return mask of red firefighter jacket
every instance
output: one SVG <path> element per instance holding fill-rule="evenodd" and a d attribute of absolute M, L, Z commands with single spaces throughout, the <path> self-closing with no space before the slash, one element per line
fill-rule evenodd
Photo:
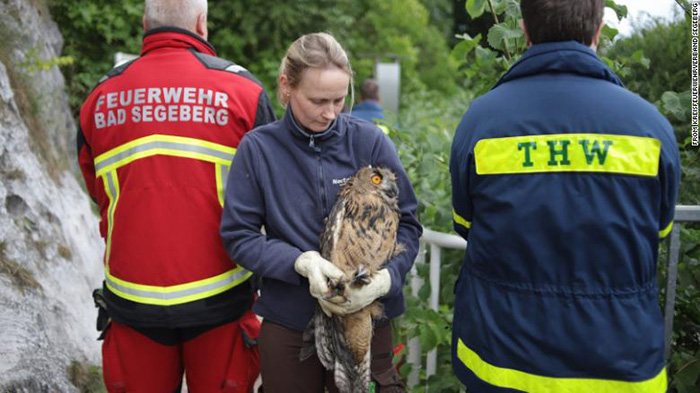
<path fill-rule="evenodd" d="M 144 37 L 141 57 L 111 70 L 93 90 L 81 108 L 78 141 L 79 162 L 89 194 L 99 206 L 101 218 L 100 232 L 106 243 L 104 260 L 105 276 L 105 295 L 111 317 L 123 323 L 145 327 L 180 327 L 217 323 L 238 318 L 250 307 L 252 292 L 248 281 L 252 274 L 230 260 L 223 247 L 218 232 L 228 171 L 240 140 L 249 129 L 275 120 L 268 97 L 259 81 L 241 66 L 216 57 L 214 47 L 189 31 L 173 28 L 159 28 L 147 32 Z"/>

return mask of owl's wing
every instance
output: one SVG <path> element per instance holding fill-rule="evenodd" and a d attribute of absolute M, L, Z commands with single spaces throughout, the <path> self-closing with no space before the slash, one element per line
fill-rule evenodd
<path fill-rule="evenodd" d="M 330 213 L 326 219 L 326 224 L 320 239 L 320 247 L 321 255 L 326 259 L 331 260 L 331 254 L 337 243 L 343 227 L 342 223 L 346 213 L 346 206 L 347 198 L 341 194 L 336 201 Z"/>

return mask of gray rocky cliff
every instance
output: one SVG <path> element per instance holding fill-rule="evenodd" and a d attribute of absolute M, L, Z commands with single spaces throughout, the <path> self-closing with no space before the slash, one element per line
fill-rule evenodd
<path fill-rule="evenodd" d="M 32 68 L 29 62 L 32 58 L 49 59 L 59 56 L 63 38 L 40 1 L 22 0 L 0 0 L 0 392 L 79 392 L 74 384 L 76 364 L 100 364 L 100 343 L 96 341 L 95 320 L 96 313 L 90 296 L 92 289 L 101 284 L 103 243 L 99 236 L 98 220 L 75 174 L 75 138 L 76 126 L 69 109 L 62 75 L 57 67 L 44 71 Z"/>

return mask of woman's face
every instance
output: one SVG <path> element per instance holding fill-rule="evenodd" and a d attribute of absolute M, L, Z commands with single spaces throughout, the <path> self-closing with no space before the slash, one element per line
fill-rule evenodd
<path fill-rule="evenodd" d="M 320 132 L 326 130 L 342 110 L 348 90 L 350 76 L 343 70 L 336 67 L 330 68 L 309 68 L 303 72 L 299 85 L 294 88 L 289 87 L 286 75 L 280 76 L 280 82 L 289 94 L 289 100 L 296 120 L 304 127 L 313 132 Z"/>

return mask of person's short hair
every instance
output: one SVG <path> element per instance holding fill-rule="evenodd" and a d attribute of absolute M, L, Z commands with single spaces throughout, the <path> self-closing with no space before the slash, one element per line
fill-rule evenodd
<path fill-rule="evenodd" d="M 195 27 L 198 15 L 203 13 L 206 14 L 208 7 L 207 0 L 145 0 L 145 6 L 146 28 L 148 30 L 165 26 L 172 26 L 192 31 Z"/>
<path fill-rule="evenodd" d="M 603 17 L 605 0 L 522 0 L 520 5 L 524 23 L 532 44 L 574 40 L 586 45 L 590 46 Z"/>
<path fill-rule="evenodd" d="M 379 87 L 375 79 L 366 79 L 362 84 L 360 90 L 360 98 L 363 100 L 372 100 L 379 101 Z"/>
<path fill-rule="evenodd" d="M 327 33 L 314 33 L 301 36 L 291 44 L 281 62 L 279 69 L 279 75 L 286 75 L 290 87 L 294 88 L 298 86 L 301 81 L 304 71 L 310 68 L 314 68 L 323 69 L 333 67 L 339 68 L 346 72 L 350 77 L 351 89 L 351 103 L 354 99 L 353 92 L 353 72 L 346 52 L 333 36 Z M 287 106 L 289 99 L 282 91 L 281 86 L 278 86 L 277 95 L 279 101 L 283 107 Z"/>

